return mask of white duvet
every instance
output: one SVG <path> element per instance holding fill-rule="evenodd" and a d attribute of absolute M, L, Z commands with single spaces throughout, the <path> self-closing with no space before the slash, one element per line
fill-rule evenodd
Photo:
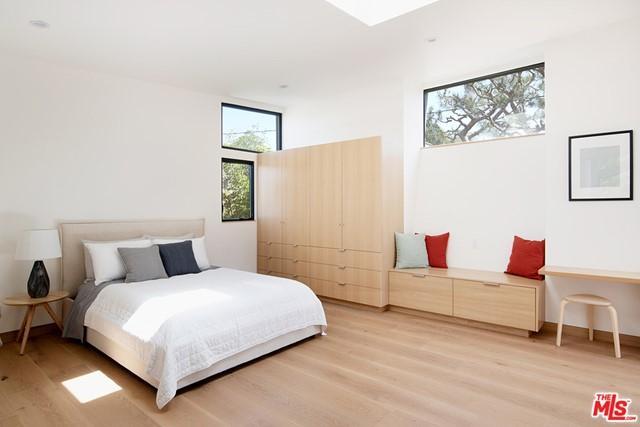
<path fill-rule="evenodd" d="M 320 301 L 307 286 L 296 281 L 224 268 L 199 273 L 143 282 L 115 284 L 107 287 L 99 294 L 86 313 L 85 326 L 93 329 L 134 352 L 144 362 L 148 374 L 159 382 L 156 403 L 160 409 L 176 395 L 178 381 L 223 359 L 287 333 L 315 325 L 326 327 L 326 318 Z"/>

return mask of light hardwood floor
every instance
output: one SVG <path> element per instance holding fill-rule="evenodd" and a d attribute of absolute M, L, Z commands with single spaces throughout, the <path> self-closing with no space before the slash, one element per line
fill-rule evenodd
<path fill-rule="evenodd" d="M 15 342 L 0 348 L 0 426 L 85 425 L 116 426 L 174 425 L 194 427 L 222 425 L 325 426 L 480 425 L 503 426 L 534 425 L 588 425 L 605 423 L 589 417 L 594 392 L 617 391 L 624 397 L 633 399 L 632 412 L 640 415 L 640 348 L 623 347 L 623 359 L 614 359 L 612 344 L 565 336 L 562 349 L 554 346 L 554 336 L 548 333 L 529 339 L 391 312 L 378 313 L 325 303 L 329 324 L 328 336 L 309 340 L 183 391 L 161 412 L 155 408 L 155 390 L 94 349 L 50 335 L 38 337 L 29 342 L 26 355 L 20 358 Z M 60 382 L 97 370 L 101 371 L 122 387 L 121 391 L 81 405 Z"/>

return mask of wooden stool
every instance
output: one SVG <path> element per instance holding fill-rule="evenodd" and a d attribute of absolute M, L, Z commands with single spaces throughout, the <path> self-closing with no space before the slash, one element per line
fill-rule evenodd
<path fill-rule="evenodd" d="M 611 318 L 613 338 L 616 358 L 621 358 L 621 354 L 619 336 L 619 329 L 617 313 L 611 302 L 607 299 L 599 296 L 587 294 L 575 294 L 563 298 L 560 309 L 560 314 L 558 323 L 556 345 L 561 346 L 562 330 L 564 317 L 564 313 L 566 305 L 572 302 L 586 304 L 587 306 L 587 311 L 589 334 L 589 340 L 593 342 L 594 310 L 595 306 L 607 307 Z"/>

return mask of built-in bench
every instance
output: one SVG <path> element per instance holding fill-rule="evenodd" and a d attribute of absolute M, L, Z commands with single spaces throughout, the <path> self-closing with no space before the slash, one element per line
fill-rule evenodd
<path fill-rule="evenodd" d="M 390 309 L 398 308 L 438 314 L 528 332 L 538 332 L 544 323 L 545 282 L 496 272 L 453 268 L 445 269 L 431 268 L 421 269 L 393 269 L 389 271 L 389 303 Z"/>

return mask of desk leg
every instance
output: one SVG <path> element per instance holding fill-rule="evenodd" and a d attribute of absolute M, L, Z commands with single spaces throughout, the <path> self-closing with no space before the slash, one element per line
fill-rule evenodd
<path fill-rule="evenodd" d="M 61 321 L 53 310 L 49 305 L 48 303 L 44 303 L 43 305 L 45 309 L 48 313 L 49 315 L 56 324 L 61 331 L 63 327 L 63 326 Z"/>
<path fill-rule="evenodd" d="M 30 306 L 28 310 L 26 319 L 24 335 L 22 339 L 22 342 L 20 350 L 20 355 L 24 355 L 24 350 L 25 352 L 26 345 L 30 331 L 33 318 L 36 307 L 37 306 Z"/>

